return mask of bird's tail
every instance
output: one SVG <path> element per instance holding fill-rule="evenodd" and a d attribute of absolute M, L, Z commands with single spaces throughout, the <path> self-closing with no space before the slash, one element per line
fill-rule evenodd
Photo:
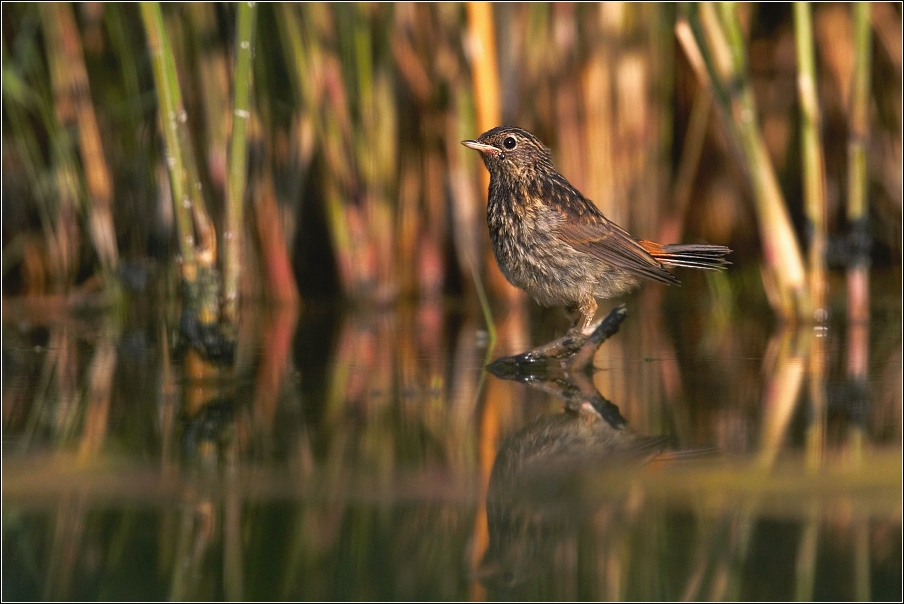
<path fill-rule="evenodd" d="M 648 253 L 664 265 L 669 266 L 716 270 L 720 270 L 731 264 L 724 257 L 732 252 L 728 247 L 718 245 L 700 244 L 675 244 L 663 245 L 641 239 L 641 244 Z"/>

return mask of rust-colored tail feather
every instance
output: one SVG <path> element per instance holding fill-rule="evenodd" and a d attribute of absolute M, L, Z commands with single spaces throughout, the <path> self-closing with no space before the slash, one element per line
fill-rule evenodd
<path fill-rule="evenodd" d="M 653 257 L 664 265 L 669 266 L 693 268 L 712 270 L 720 270 L 731 264 L 725 257 L 732 251 L 727 247 L 718 245 L 700 244 L 674 244 L 664 245 L 641 239 L 641 244 Z"/>

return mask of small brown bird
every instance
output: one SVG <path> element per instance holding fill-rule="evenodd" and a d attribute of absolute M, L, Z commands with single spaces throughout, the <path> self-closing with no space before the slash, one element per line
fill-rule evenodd
<path fill-rule="evenodd" d="M 487 215 L 491 241 L 498 265 L 509 282 L 522 289 L 544 306 L 566 305 L 570 313 L 578 312 L 575 326 L 585 332 L 592 322 L 597 306 L 596 298 L 611 298 L 631 291 L 644 278 L 669 284 L 681 282 L 664 267 L 684 267 L 721 270 L 729 263 L 723 258 L 732 251 L 724 246 L 700 244 L 678 244 L 664 245 L 634 237 L 604 216 L 599 209 L 564 178 L 553 165 L 550 151 L 531 133 L 516 127 L 495 127 L 474 140 L 461 141 L 465 146 L 479 151 L 491 176 Z"/>

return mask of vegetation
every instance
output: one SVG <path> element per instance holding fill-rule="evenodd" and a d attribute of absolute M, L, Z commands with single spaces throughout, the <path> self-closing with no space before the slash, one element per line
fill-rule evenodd
<path fill-rule="evenodd" d="M 725 275 L 681 275 L 683 288 L 647 287 L 630 299 L 623 329 L 600 349 L 578 392 L 612 402 L 637 434 L 671 437 L 680 449 L 718 448 L 719 456 L 629 472 L 597 467 L 574 478 L 574 497 L 534 533 L 511 551 L 544 565 L 526 599 L 804 599 L 894 599 L 900 589 L 901 365 L 901 9 L 898 5 L 650 4 L 12 4 L 4 5 L 2 39 L 4 470 L 4 595 L 9 599 L 377 599 L 493 598 L 479 581 L 490 539 L 486 509 L 491 469 L 505 437 L 562 409 L 562 402 L 482 371 L 488 361 L 562 334 L 564 318 L 548 325 L 501 276 L 488 249 L 484 215 L 487 175 L 476 154 L 458 144 L 501 122 L 526 127 L 549 145 L 559 170 L 629 232 L 659 241 L 723 243 L 735 250 Z M 339 298 L 351 302 L 351 313 L 332 312 Z M 544 393 L 570 386 L 557 380 Z"/>
<path fill-rule="evenodd" d="M 224 249 L 226 315 L 234 318 L 239 290 L 249 298 L 295 299 L 295 277 L 304 296 L 341 292 L 350 298 L 386 301 L 422 292 L 472 293 L 487 276 L 491 297 L 517 300 L 486 251 L 482 212 L 487 177 L 477 159 L 457 144 L 500 122 L 523 124 L 551 145 L 560 169 L 620 224 L 652 238 L 662 226 L 677 223 L 687 238 L 732 245 L 737 266 L 761 257 L 768 291 L 781 315 L 811 318 L 819 279 L 807 282 L 833 247 L 820 233 L 837 242 L 859 215 L 884 220 L 873 228 L 880 257 L 900 257 L 900 188 L 890 171 L 900 152 L 900 78 L 867 75 L 893 73 L 901 64 L 887 20 L 901 18 L 890 7 L 878 7 L 876 51 L 870 60 L 868 34 L 847 35 L 822 43 L 833 31 L 869 21 L 868 9 L 819 8 L 814 23 L 798 7 L 795 21 L 787 8 L 692 4 L 675 13 L 669 6 L 346 5 L 264 6 L 257 11 L 232 6 L 150 5 L 13 6 L 6 14 L 3 39 L 4 201 L 4 293 L 30 295 L 95 287 L 95 273 L 111 286 L 118 276 L 120 257 L 178 259 L 183 278 L 192 281 L 196 266 L 217 267 L 217 248 Z M 848 165 L 845 146 L 829 139 L 821 149 L 820 129 L 831 135 L 846 123 L 852 133 L 851 172 L 807 168 L 806 187 L 796 174 L 822 152 L 827 166 Z M 711 94 L 723 120 L 688 124 L 694 107 L 706 105 Z M 825 179 L 826 201 L 805 203 L 797 192 Z M 799 118 L 793 92 L 777 97 L 795 71 L 802 76 Z M 734 191 L 727 200 L 715 200 L 711 191 L 727 178 Z M 804 265 L 801 246 L 813 242 L 820 250 Z M 752 211 L 758 218 L 759 247 L 745 218 Z M 868 147 L 874 169 L 856 168 Z M 851 209 L 845 218 L 840 192 L 849 190 Z M 784 49 L 795 38 L 799 42 L 800 59 Z M 871 190 L 873 210 L 857 196 Z M 242 220 L 245 203 L 253 220 Z"/>

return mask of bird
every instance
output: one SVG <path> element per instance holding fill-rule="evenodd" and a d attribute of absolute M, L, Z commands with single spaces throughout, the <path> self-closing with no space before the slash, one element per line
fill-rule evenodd
<path fill-rule="evenodd" d="M 609 219 L 553 166 L 551 151 L 533 134 L 519 127 L 499 126 L 481 134 L 476 140 L 461 140 L 463 145 L 479 152 L 490 175 L 487 210 L 487 219 L 492 247 L 501 272 L 511 284 L 523 290 L 542 306 L 565 306 L 574 319 L 572 328 L 584 333 L 590 331 L 599 298 L 608 299 L 628 293 L 645 279 L 668 284 L 681 284 L 667 268 L 682 267 L 717 270 L 730 264 L 725 258 L 731 251 L 728 247 L 708 244 L 661 244 L 635 237 Z"/>

